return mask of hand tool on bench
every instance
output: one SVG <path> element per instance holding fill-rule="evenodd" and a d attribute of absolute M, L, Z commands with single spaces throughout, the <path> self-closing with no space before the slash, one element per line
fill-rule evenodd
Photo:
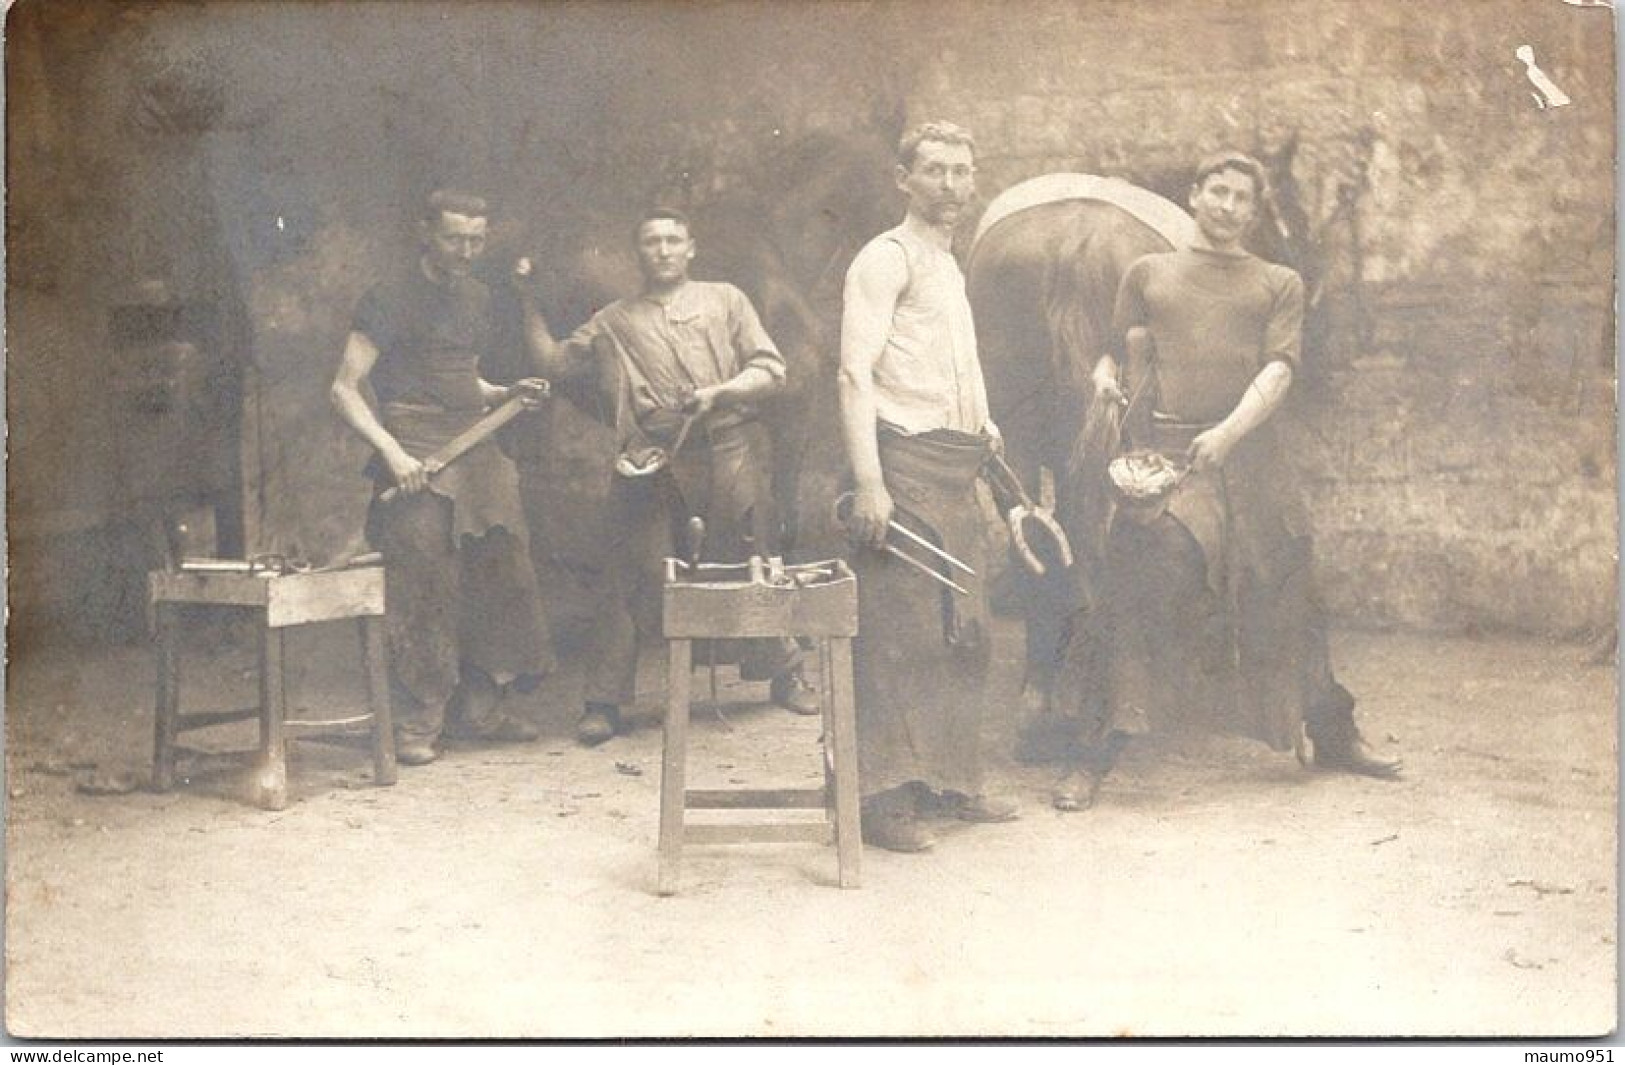
<path fill-rule="evenodd" d="M 958 594 L 969 596 L 969 590 L 945 576 L 932 567 L 890 543 L 884 543 L 880 549 L 919 571 Z M 976 573 L 971 567 L 894 520 L 888 520 L 888 530 L 898 533 L 919 546 L 936 558 L 972 576 Z M 847 492 L 836 499 L 835 515 L 838 522 L 844 526 L 850 518 L 855 501 L 853 493 Z"/>
<path fill-rule="evenodd" d="M 509 422 L 532 407 L 533 401 L 550 395 L 550 387 L 546 381 L 534 378 L 540 384 L 516 386 L 513 395 L 422 461 L 426 474 L 431 478 L 453 462 L 484 441 Z M 384 491 L 379 497 L 382 502 L 389 502 L 401 494 L 400 486 L 395 486 Z"/>

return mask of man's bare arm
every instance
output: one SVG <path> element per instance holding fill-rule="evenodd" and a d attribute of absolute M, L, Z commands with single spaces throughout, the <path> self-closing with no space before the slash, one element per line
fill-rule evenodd
<path fill-rule="evenodd" d="M 762 366 L 747 366 L 734 377 L 717 385 L 697 389 L 686 408 L 690 413 L 703 414 L 716 407 L 736 406 L 764 398 L 782 389 L 782 379 Z"/>
<path fill-rule="evenodd" d="M 883 544 L 894 504 L 885 486 L 878 453 L 877 410 L 874 386 L 874 367 L 885 346 L 895 307 L 908 281 L 907 265 L 900 250 L 887 242 L 865 248 L 849 270 L 844 291 L 841 342 L 841 362 L 838 385 L 844 446 L 855 480 L 856 491 L 849 532 L 855 541 L 877 547 Z"/>
<path fill-rule="evenodd" d="M 573 381 L 582 379 L 594 371 L 593 354 L 588 346 L 554 339 L 550 326 L 540 308 L 532 264 L 528 258 L 520 258 L 513 268 L 513 282 L 523 318 L 523 335 L 533 374 L 550 380 Z"/>
<path fill-rule="evenodd" d="M 421 462 L 409 455 L 378 420 L 361 391 L 361 385 L 367 379 L 379 356 L 378 349 L 366 334 L 353 330 L 349 335 L 338 372 L 330 389 L 330 398 L 339 416 L 371 445 L 384 460 L 399 487 L 410 494 L 427 486 L 427 475 Z"/>
<path fill-rule="evenodd" d="M 1091 377 L 1093 386 L 1098 394 L 1121 406 L 1127 406 L 1127 398 L 1122 390 L 1119 367 L 1116 359 L 1110 352 L 1100 356 L 1094 367 Z"/>
<path fill-rule="evenodd" d="M 1215 427 L 1200 434 L 1192 441 L 1190 452 L 1191 465 L 1198 470 L 1221 466 L 1238 443 L 1270 418 L 1285 398 L 1293 379 L 1293 366 L 1285 360 L 1274 360 L 1265 365 L 1259 372 L 1231 413 Z"/>

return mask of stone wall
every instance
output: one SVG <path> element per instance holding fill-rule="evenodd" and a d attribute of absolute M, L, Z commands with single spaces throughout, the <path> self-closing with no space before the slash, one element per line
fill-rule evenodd
<path fill-rule="evenodd" d="M 130 418 L 98 383 L 120 370 L 107 325 L 115 307 L 157 299 L 217 308 L 219 348 L 242 372 L 240 448 L 251 547 L 329 559 L 357 546 L 365 497 L 361 449 L 331 415 L 324 397 L 356 297 L 381 267 L 411 249 L 406 219 L 426 188 L 453 181 L 486 190 L 499 211 L 491 263 L 538 254 L 561 329 L 630 281 L 622 235 L 627 214 L 656 197 L 774 232 L 824 324 L 807 342 L 828 365 L 843 247 L 825 228 L 785 229 L 782 201 L 829 161 L 808 145 L 856 145 L 854 157 L 894 136 L 905 118 L 948 116 L 977 131 L 983 199 L 1026 177 L 1061 169 L 1120 175 L 1179 199 L 1195 156 L 1224 143 L 1259 151 L 1284 178 L 1282 207 L 1320 292 L 1311 360 L 1290 411 L 1313 479 L 1324 583 L 1339 616 L 1360 623 L 1574 632 L 1614 615 L 1613 204 L 1613 35 L 1607 10 L 1508 0 L 1426 4 L 1340 0 L 1029 0 L 1007 4 L 702 3 L 455 4 L 285 3 L 20 5 L 9 13 L 8 394 L 13 596 L 37 617 L 83 611 L 85 586 L 127 588 L 142 552 L 108 547 L 124 485 L 145 461 L 128 445 Z M 604 464 L 604 437 L 567 407 L 520 441 L 541 550 L 583 589 L 592 579 L 593 510 Z M 1575 103 L 1538 109 L 1513 50 L 1525 42 Z M 897 209 L 881 165 L 857 201 L 870 232 Z M 827 489 L 836 460 L 826 417 L 808 498 Z M 729 277 L 731 264 L 701 238 L 701 268 Z"/>
<path fill-rule="evenodd" d="M 1257 153 L 1277 172 L 1321 292 L 1308 369 L 1290 411 L 1313 486 L 1323 585 L 1332 609 L 1347 621 L 1434 627 L 1577 631 L 1610 623 L 1615 611 L 1614 262 L 1614 37 L 1607 10 L 1505 0 L 1448 3 L 1192 0 L 1151 4 L 1105 0 L 1085 4 L 1032 2 L 991 10 L 970 2 L 939 7 L 909 103 L 912 116 L 949 115 L 972 127 L 979 139 L 984 193 L 1048 171 L 1073 170 L 1122 176 L 1183 202 L 1191 163 L 1204 151 L 1232 145 Z M 1538 106 L 1515 50 L 1524 43 L 1574 103 L 1550 110 Z"/>

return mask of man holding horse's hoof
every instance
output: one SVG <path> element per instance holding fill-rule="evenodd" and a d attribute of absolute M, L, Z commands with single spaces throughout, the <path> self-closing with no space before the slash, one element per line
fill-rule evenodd
<path fill-rule="evenodd" d="M 1108 543 L 1107 582 L 1111 637 L 1110 694 L 1115 719 L 1147 718 L 1154 725 L 1220 723 L 1310 759 L 1320 768 L 1392 780 L 1400 766 L 1369 754 L 1353 721 L 1354 698 L 1333 678 L 1324 620 L 1312 577 L 1311 536 L 1303 494 L 1273 418 L 1299 369 L 1304 286 L 1297 272 L 1252 256 L 1242 244 L 1269 197 L 1265 172 L 1257 160 L 1238 152 L 1222 152 L 1201 162 L 1189 196 L 1197 230 L 1192 246 L 1141 257 L 1125 272 L 1117 297 L 1112 330 L 1122 363 L 1109 355 L 1096 370 L 1097 384 L 1123 377 L 1117 393 L 1138 398 L 1124 420 L 1130 450 L 1164 458 L 1175 474 L 1154 507 L 1124 492 Z"/>

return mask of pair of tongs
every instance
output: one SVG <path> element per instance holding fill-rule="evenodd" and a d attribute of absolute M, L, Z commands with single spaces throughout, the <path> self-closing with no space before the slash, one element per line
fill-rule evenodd
<path fill-rule="evenodd" d="M 888 520 L 888 531 L 896 533 L 919 547 L 933 557 L 970 576 L 976 576 L 975 571 L 968 565 L 895 520 Z M 960 595 L 970 595 L 970 591 L 940 572 L 936 568 L 905 552 L 895 544 L 888 542 L 882 545 L 882 550 Z M 836 521 L 844 527 L 850 519 L 855 501 L 854 493 L 848 492 L 838 497 L 835 504 Z"/>

